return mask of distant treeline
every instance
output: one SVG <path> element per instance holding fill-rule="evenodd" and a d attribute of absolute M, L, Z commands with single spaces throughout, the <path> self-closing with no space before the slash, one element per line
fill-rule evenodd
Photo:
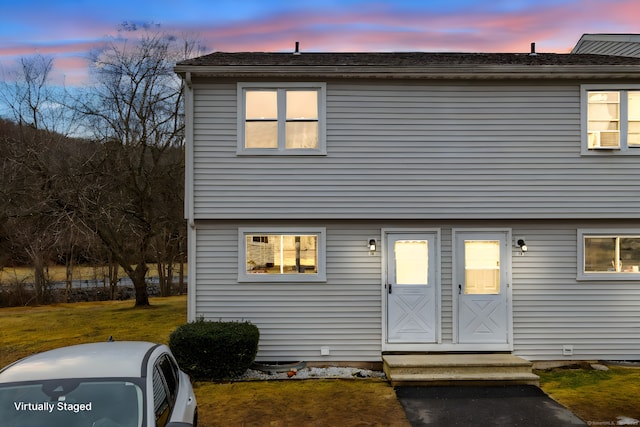
<path fill-rule="evenodd" d="M 172 266 L 183 263 L 186 258 L 186 228 L 183 216 L 184 150 L 184 125 L 182 80 L 173 72 L 174 62 L 198 54 L 198 44 L 155 29 L 132 30 L 123 27 L 120 36 L 102 49 L 91 53 L 91 84 L 70 91 L 48 83 L 55 59 L 38 55 L 20 59 L 15 72 L 0 82 L 0 111 L 8 112 L 0 122 L 0 257 L 0 266 L 29 265 L 34 271 L 35 301 L 41 303 L 47 300 L 47 266 L 54 264 L 66 265 L 70 272 L 75 264 L 110 265 L 128 276 L 135 290 L 136 305 L 148 305 L 147 272 L 149 263 L 157 264 L 160 275 L 160 292 L 164 295 L 172 291 L 163 278 L 173 276 Z"/>

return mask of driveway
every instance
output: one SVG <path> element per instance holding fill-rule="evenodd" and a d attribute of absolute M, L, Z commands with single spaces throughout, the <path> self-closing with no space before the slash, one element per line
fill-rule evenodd
<path fill-rule="evenodd" d="M 424 426 L 448 427 L 455 426 L 468 426 L 549 427 L 587 426 L 587 424 L 561 405 L 551 399 L 536 386 L 472 387 L 452 387 L 395 387 L 396 394 L 403 407 L 410 422 L 413 427 Z"/>

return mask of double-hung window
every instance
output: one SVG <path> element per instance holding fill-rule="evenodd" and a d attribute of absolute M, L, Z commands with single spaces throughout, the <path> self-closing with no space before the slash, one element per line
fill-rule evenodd
<path fill-rule="evenodd" d="M 631 86 L 623 88 L 616 88 L 592 85 L 585 85 L 583 89 L 582 99 L 583 103 L 583 153 L 594 154 L 635 154 L 640 155 L 640 86 Z"/>
<path fill-rule="evenodd" d="M 640 280 L 640 230 L 635 230 L 622 232 L 614 230 L 578 230 L 578 279 L 586 280 L 590 279 L 597 280 Z"/>
<path fill-rule="evenodd" d="M 317 282 L 326 280 L 325 261 L 325 228 L 240 228 L 239 233 L 238 281 L 243 282 Z"/>
<path fill-rule="evenodd" d="M 307 155 L 326 154 L 325 141 L 325 83 L 239 83 L 238 88 L 238 154 L 274 155 Z"/>

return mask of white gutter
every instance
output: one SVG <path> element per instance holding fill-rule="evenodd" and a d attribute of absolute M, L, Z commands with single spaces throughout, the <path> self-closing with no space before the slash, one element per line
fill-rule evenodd
<path fill-rule="evenodd" d="M 175 71 L 189 75 L 193 72 L 199 76 L 225 78 L 312 78 L 342 78 L 346 79 L 367 78 L 404 79 L 432 79 L 436 80 L 449 79 L 478 80 L 495 79 L 508 80 L 531 79 L 626 79 L 630 78 L 637 79 L 640 75 L 640 65 L 535 65 L 464 65 L 391 66 L 368 66 L 290 65 L 286 66 L 262 65 L 227 65 L 223 66 L 183 65 L 176 66 Z"/>

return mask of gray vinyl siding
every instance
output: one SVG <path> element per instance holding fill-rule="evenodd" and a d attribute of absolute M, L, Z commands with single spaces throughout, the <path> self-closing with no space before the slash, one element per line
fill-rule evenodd
<path fill-rule="evenodd" d="M 261 337 L 257 360 L 266 361 L 322 360 L 327 361 L 381 361 L 381 319 L 380 256 L 371 257 L 366 250 L 365 239 L 370 236 L 379 236 L 381 230 L 365 226 L 337 224 L 327 228 L 327 283 L 238 283 L 238 228 L 233 225 L 216 225 L 206 223 L 198 227 L 197 236 L 196 277 L 198 282 L 195 316 L 213 320 L 248 320 L 260 327 Z M 330 347 L 330 356 L 320 356 L 320 347 Z M 243 226 L 269 226 L 273 223 L 245 223 Z M 285 226 L 310 226 L 288 222 Z"/>
<path fill-rule="evenodd" d="M 380 361 L 383 332 L 382 252 L 370 257 L 365 244 L 368 238 L 380 236 L 383 228 L 438 228 L 441 232 L 440 274 L 441 278 L 441 343 L 453 344 L 452 228 L 507 228 L 526 239 L 529 250 L 524 256 L 515 247 L 512 254 L 513 353 L 533 360 L 582 359 L 640 359 L 640 281 L 577 281 L 577 228 L 640 228 L 639 156 L 581 155 L 580 82 L 554 83 L 550 80 L 523 82 L 467 81 L 327 81 L 327 156 L 237 156 L 237 83 L 223 80 L 216 83 L 196 83 L 193 88 L 193 127 L 191 131 L 193 181 L 188 187 L 194 196 L 190 219 L 196 228 L 196 244 L 189 258 L 195 276 L 193 316 L 216 320 L 250 320 L 259 326 L 261 333 L 258 361 Z M 238 283 L 238 227 L 326 227 L 327 283 Z M 563 345 L 574 346 L 572 357 L 562 356 Z M 320 356 L 320 347 L 330 347 L 331 356 Z"/>
<path fill-rule="evenodd" d="M 327 156 L 240 156 L 236 155 L 237 139 L 236 82 L 194 85 L 194 219 L 293 219 L 297 218 L 334 219 L 436 219 L 467 218 L 471 211 L 476 219 L 514 218 L 591 218 L 597 216 L 616 218 L 640 218 L 640 197 L 628 197 L 637 193 L 640 170 L 636 156 L 581 156 L 580 82 L 557 84 L 539 81 L 531 83 L 383 81 L 327 81 Z"/>
<path fill-rule="evenodd" d="M 441 298 L 441 316 L 440 320 L 441 328 L 441 338 L 443 343 L 451 343 L 453 339 L 453 320 L 452 279 L 453 260 L 452 255 L 452 237 L 451 226 L 446 224 L 431 224 L 437 227 L 441 227 L 441 238 L 440 253 L 441 264 L 440 268 L 441 282 L 440 286 Z"/>
<path fill-rule="evenodd" d="M 637 227 L 639 223 L 631 222 L 603 223 L 592 222 L 582 223 L 539 223 L 514 230 L 514 234 L 526 235 L 529 251 L 525 256 L 513 255 L 513 287 L 514 353 L 535 360 L 579 359 L 584 360 L 637 360 L 640 356 L 640 281 L 576 281 L 577 261 L 577 228 L 593 228 L 604 227 L 621 229 Z M 562 356 L 562 345 L 573 345 L 573 356 Z"/>
<path fill-rule="evenodd" d="M 198 223 L 196 267 L 197 287 L 196 316 L 214 320 L 250 320 L 260 327 L 261 340 L 257 359 L 263 361 L 379 361 L 381 356 L 382 324 L 382 289 L 381 272 L 382 252 L 370 257 L 365 243 L 369 237 L 380 236 L 381 228 L 439 228 L 441 232 L 441 335 L 443 344 L 451 344 L 453 339 L 452 268 L 451 236 L 453 228 L 511 228 L 513 236 L 524 236 L 530 250 L 523 256 L 515 247 L 512 252 L 512 290 L 514 353 L 531 360 L 595 360 L 637 360 L 640 356 L 640 281 L 576 281 L 577 229 L 582 228 L 638 228 L 634 221 L 511 221 L 321 221 L 212 222 Z M 237 283 L 238 226 L 284 226 L 327 227 L 327 283 Z M 573 345 L 573 357 L 562 356 L 563 345 Z M 322 346 L 331 348 L 331 356 L 320 356 Z"/>

